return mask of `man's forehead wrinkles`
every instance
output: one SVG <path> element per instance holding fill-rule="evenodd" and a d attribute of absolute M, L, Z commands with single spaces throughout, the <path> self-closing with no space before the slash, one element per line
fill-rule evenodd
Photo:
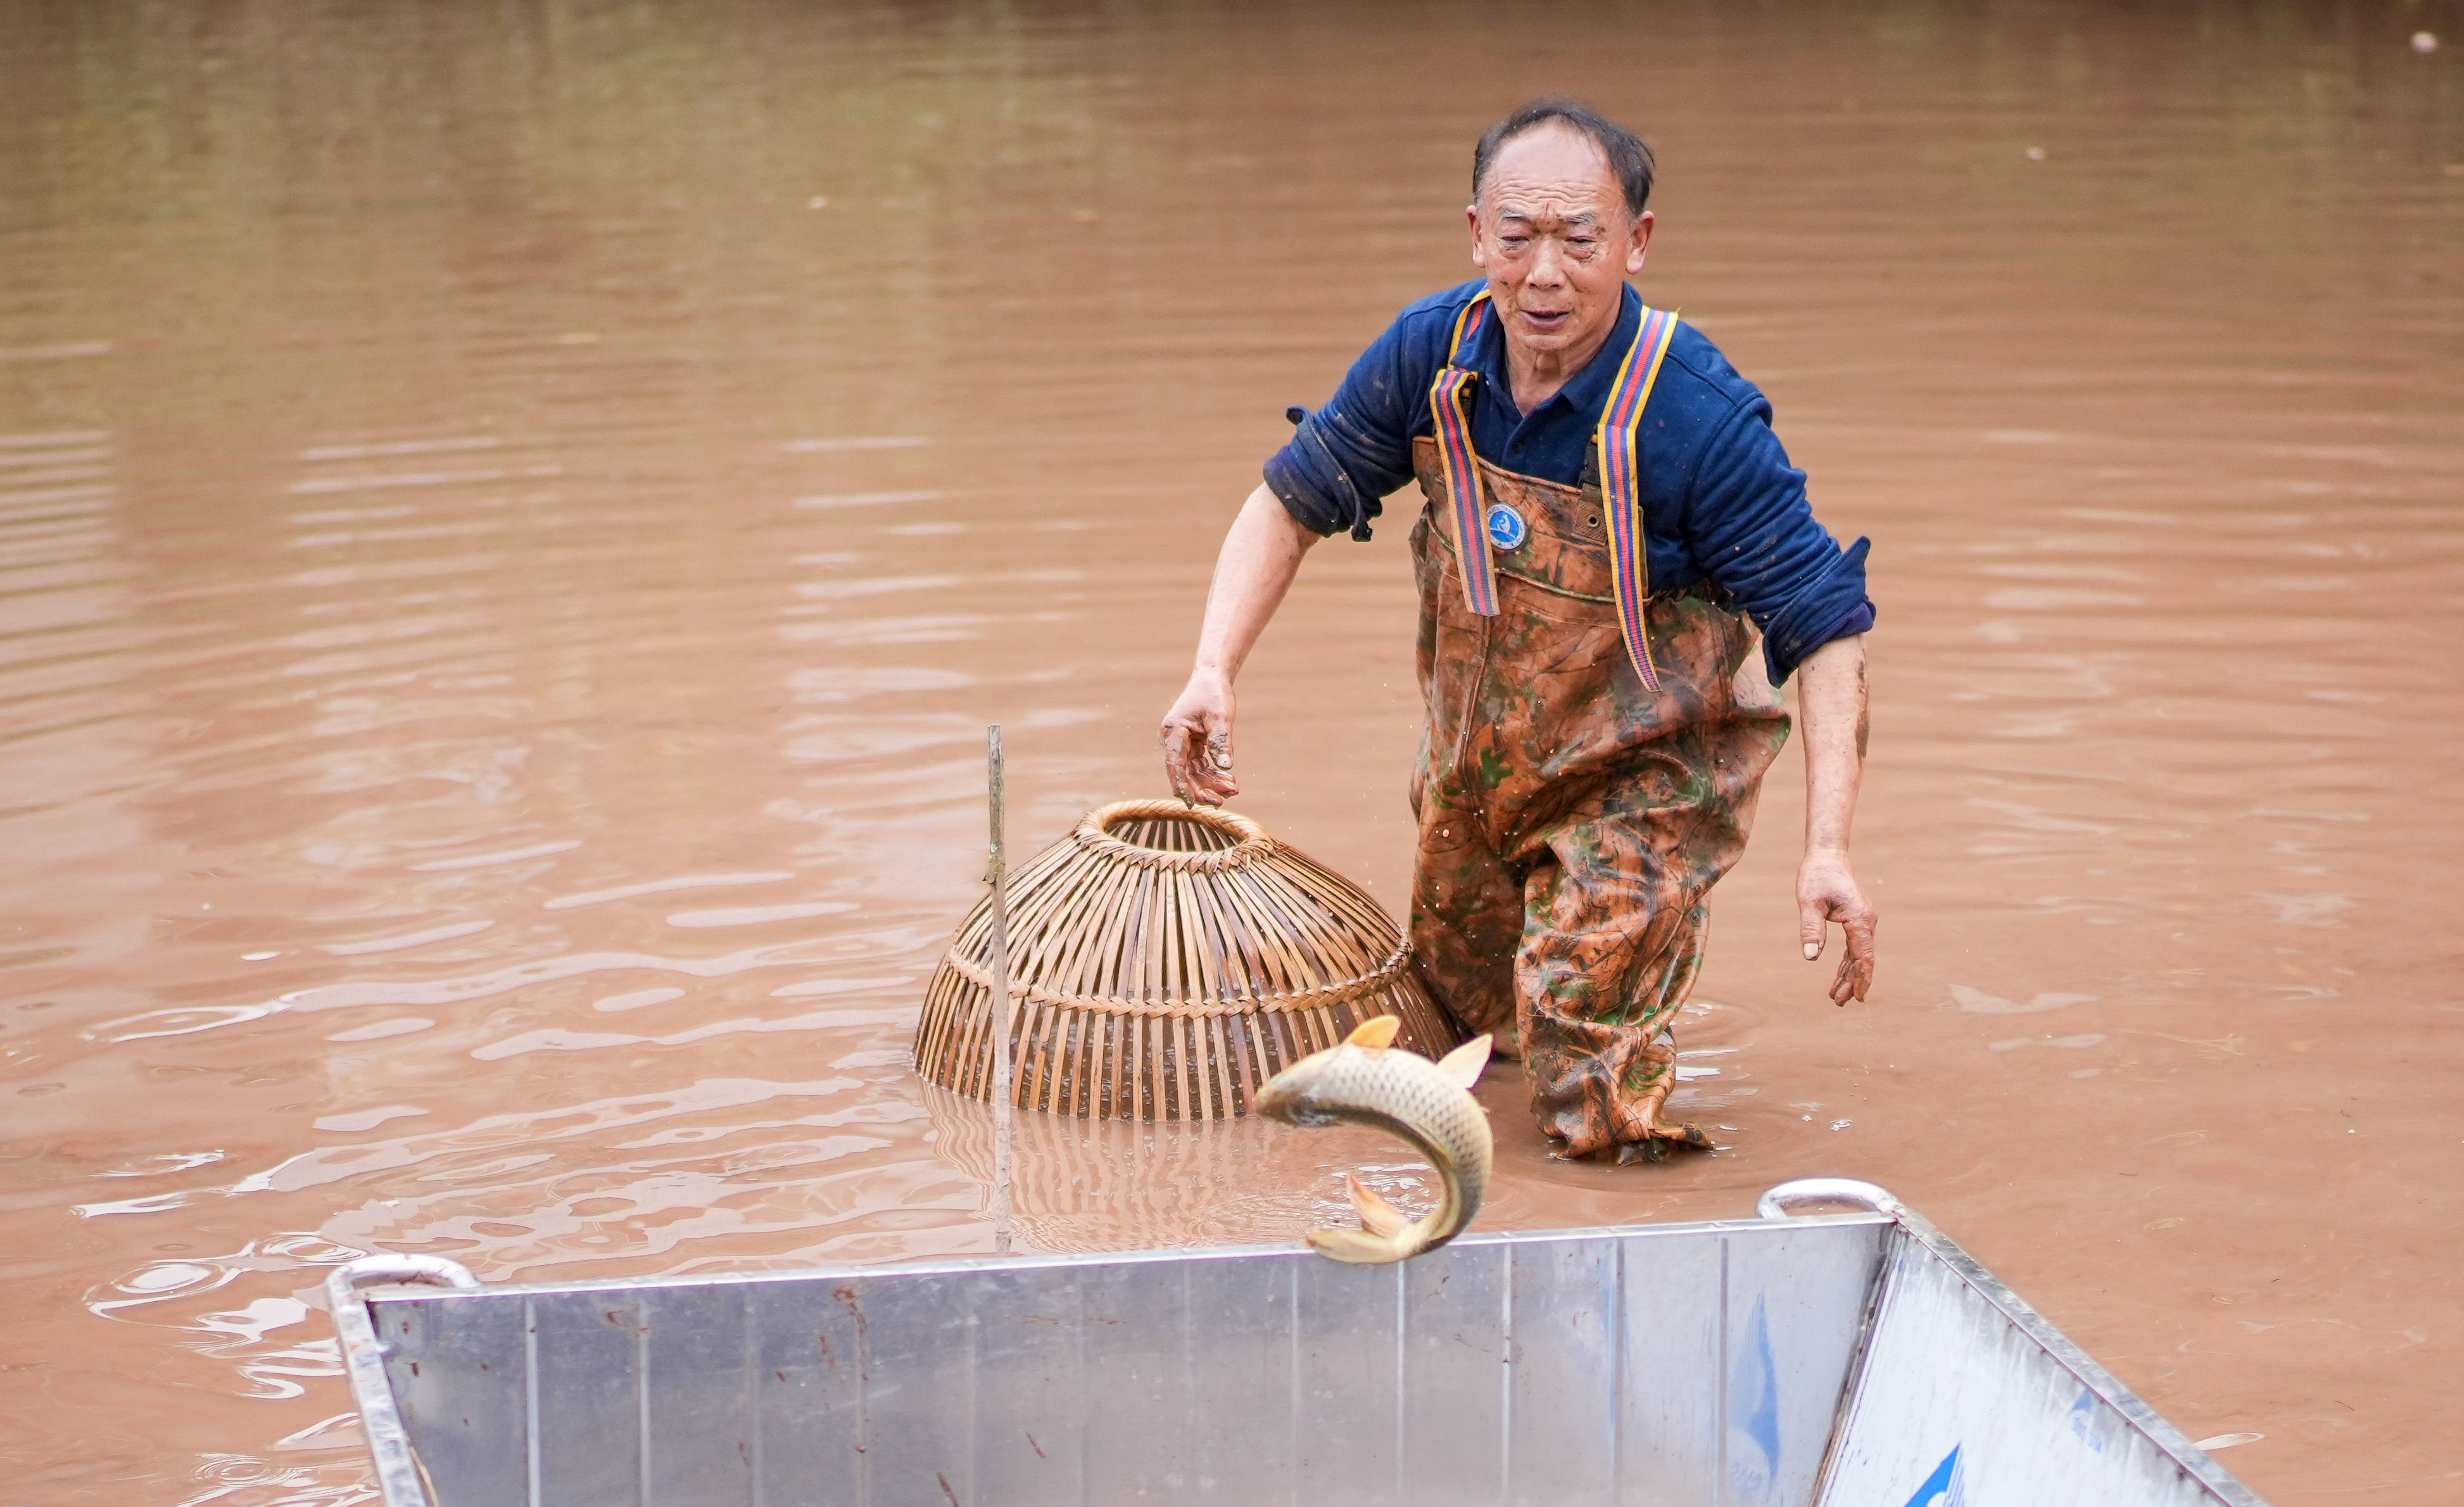
<path fill-rule="evenodd" d="M 1578 205 L 1559 203 L 1530 204 L 1502 201 L 1495 204 L 1492 211 L 1494 218 L 1500 221 L 1520 221 L 1537 224 L 1559 224 L 1589 227 L 1595 227 L 1606 222 L 1606 215 L 1594 209 Z"/>
<path fill-rule="evenodd" d="M 1569 186 L 1493 184 L 1483 197 L 1497 217 L 1582 219 L 1598 220 L 1604 218 L 1612 195 L 1595 190 Z"/>

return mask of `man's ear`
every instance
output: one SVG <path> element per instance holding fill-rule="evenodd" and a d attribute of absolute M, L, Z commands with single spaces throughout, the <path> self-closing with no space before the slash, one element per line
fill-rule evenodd
<path fill-rule="evenodd" d="M 1466 217 L 1472 238 L 1472 265 L 1485 270 L 1486 263 L 1485 252 L 1481 233 L 1479 208 L 1477 204 L 1466 206 Z"/>
<path fill-rule="evenodd" d="M 1655 222 L 1655 216 L 1649 210 L 1635 218 L 1627 255 L 1626 272 L 1630 276 L 1642 272 Z"/>

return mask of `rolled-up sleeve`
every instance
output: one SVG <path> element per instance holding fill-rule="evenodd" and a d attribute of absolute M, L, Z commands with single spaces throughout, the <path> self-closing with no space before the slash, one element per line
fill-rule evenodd
<path fill-rule="evenodd" d="M 1845 550 L 1815 518 L 1805 492 L 1805 473 L 1792 466 L 1770 424 L 1770 405 L 1759 398 L 1738 406 L 1728 421 L 1714 430 L 1697 459 L 1686 515 L 1694 558 L 1747 611 L 1763 632 L 1767 674 L 1771 684 L 1782 684 L 1803 659 L 1826 643 L 1871 628 L 1876 611 L 1866 590 L 1865 565 L 1871 543 L 1862 537 Z"/>
<path fill-rule="evenodd" d="M 1408 320 L 1398 320 L 1356 361 L 1331 401 L 1301 420 L 1290 441 L 1266 461 L 1264 480 L 1296 521 L 1323 537 L 1349 528 L 1356 538 L 1368 539 L 1370 521 L 1382 513 L 1382 499 L 1412 476 L 1411 432 L 1426 408 L 1427 395 L 1409 374 L 1412 366 Z"/>

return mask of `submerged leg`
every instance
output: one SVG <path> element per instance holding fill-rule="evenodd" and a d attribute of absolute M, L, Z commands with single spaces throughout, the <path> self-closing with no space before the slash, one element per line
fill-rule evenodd
<path fill-rule="evenodd" d="M 1662 768 L 1551 829 L 1527 881 L 1525 932 L 1517 967 L 1518 1005 L 1535 1118 L 1570 1159 L 1620 1148 L 1620 1160 L 1654 1160 L 1669 1146 L 1709 1147 L 1701 1128 L 1661 1118 L 1676 1082 L 1676 1048 L 1668 1028 L 1690 993 L 1704 956 L 1707 920 L 1704 896 L 1743 847 L 1745 821 L 1713 781 L 1689 779 L 1690 770 Z"/>

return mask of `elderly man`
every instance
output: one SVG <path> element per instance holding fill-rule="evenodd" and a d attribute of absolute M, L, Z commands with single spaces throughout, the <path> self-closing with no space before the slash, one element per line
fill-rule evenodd
<path fill-rule="evenodd" d="M 1418 659 L 1428 721 L 1412 792 L 1419 831 L 1410 930 L 1422 976 L 1456 1017 L 1526 1061 L 1535 1117 L 1561 1155 L 1661 1160 L 1669 1146 L 1708 1144 L 1699 1129 L 1661 1119 L 1676 1075 L 1672 1025 L 1704 957 L 1706 893 L 1743 852 L 1762 775 L 1786 740 L 1790 720 L 1775 687 L 1799 675 L 1810 812 L 1796 888 L 1804 957 L 1819 958 L 1831 922 L 1846 936 L 1832 999 L 1864 998 L 1873 977 L 1875 914 L 1850 870 L 1847 847 L 1866 740 L 1864 540 L 1844 552 L 1817 521 L 1770 424 L 1771 407 L 1701 333 L 1642 303 L 1624 281 L 1645 266 L 1652 156 L 1634 134 L 1570 100 L 1540 100 L 1490 128 L 1475 148 L 1469 221 L 1477 280 L 1410 304 L 1271 460 L 1221 546 L 1192 676 L 1161 726 L 1167 774 L 1183 798 L 1216 804 L 1239 790 L 1232 773 L 1233 679 L 1314 543 L 1343 528 L 1365 542 L 1384 496 L 1416 476 L 1427 504 L 1411 532 L 1421 607 Z M 1761 665 L 1742 675 L 1760 628 Z"/>

